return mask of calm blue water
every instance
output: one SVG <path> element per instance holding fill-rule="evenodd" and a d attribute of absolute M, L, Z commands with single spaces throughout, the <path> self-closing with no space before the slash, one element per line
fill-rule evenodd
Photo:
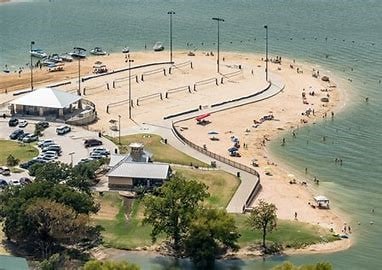
<path fill-rule="evenodd" d="M 282 1 L 270 0 L 187 0 L 91 0 L 54 0 L 50 2 L 46 0 L 13 3 L 0 6 L 0 69 L 6 64 L 15 69 L 29 61 L 28 53 L 30 41 L 34 40 L 36 45 L 52 53 L 70 51 L 75 45 L 90 49 L 98 45 L 109 51 L 120 51 L 126 44 L 133 50 L 143 50 L 146 43 L 149 50 L 156 41 L 162 41 L 168 48 L 168 10 L 172 9 L 176 11 L 173 22 L 174 28 L 174 48 L 187 49 L 187 43 L 192 43 L 191 47 L 200 50 L 216 48 L 213 43 L 216 39 L 216 25 L 210 18 L 218 16 L 226 20 L 221 26 L 222 49 L 249 52 L 264 52 L 264 23 L 269 25 L 270 53 L 306 60 L 319 65 L 322 70 L 331 70 L 346 80 L 350 77 L 353 81 L 347 91 L 353 96 L 351 104 L 345 111 L 335 116 L 334 122 L 330 120 L 299 130 L 296 140 L 287 135 L 287 147 L 279 147 L 278 141 L 271 146 L 273 152 L 280 158 L 287 157 L 288 165 L 301 172 L 308 166 L 311 178 L 315 174 L 321 181 L 319 189 L 333 201 L 332 205 L 351 216 L 352 225 L 361 222 L 361 226 L 353 225 L 357 232 L 357 244 L 347 251 L 326 255 L 293 256 L 287 259 L 297 263 L 304 263 L 322 260 L 333 262 L 335 269 L 379 269 L 381 264 L 382 228 L 382 211 L 380 204 L 382 189 L 382 103 L 382 86 L 379 82 L 382 78 L 382 0 L 286 0 Z M 219 263 L 218 269 L 267 269 L 284 258 L 275 258 L 265 261 L 240 261 Z M 130 255 L 129 259 L 141 264 L 144 269 L 169 269 L 173 263 L 164 258 Z M 333 161 L 337 157 L 343 158 L 343 167 L 336 166 Z M 367 95 L 370 100 L 367 105 L 363 100 Z M 187 268 L 188 263 L 182 262 L 181 268 Z M 326 135 L 327 139 L 323 144 L 321 137 Z M 372 207 L 376 209 L 375 214 L 371 214 Z M 368 225 L 372 219 L 375 225 Z"/>

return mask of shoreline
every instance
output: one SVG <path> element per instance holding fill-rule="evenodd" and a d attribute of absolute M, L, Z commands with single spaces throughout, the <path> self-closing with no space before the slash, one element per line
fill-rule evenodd
<path fill-rule="evenodd" d="M 260 148 L 262 135 L 267 136 L 267 140 L 275 140 L 287 132 L 291 132 L 298 125 L 298 120 L 301 116 L 297 117 L 295 108 L 280 110 L 279 106 L 288 99 L 293 103 L 297 98 L 301 98 L 301 83 L 308 80 L 307 85 L 312 84 L 315 88 L 322 84 L 321 79 L 311 79 L 310 72 L 313 64 L 298 60 L 294 69 L 287 67 L 293 61 L 289 59 L 283 59 L 282 65 L 270 63 L 270 71 L 286 76 L 286 87 L 281 94 L 266 100 L 221 112 L 217 112 L 212 115 L 213 122 L 220 122 L 221 127 L 216 126 L 216 130 L 229 129 L 236 129 L 234 133 L 239 133 L 241 138 L 249 137 L 250 151 L 245 150 L 242 158 L 234 160 L 245 165 L 249 164 L 254 155 L 259 159 L 259 168 L 255 168 L 261 175 L 263 188 L 256 199 L 263 198 L 273 200 L 279 200 L 280 204 L 290 204 L 291 209 L 288 213 L 285 207 L 281 209 L 282 213 L 280 219 L 292 219 L 294 211 L 299 212 L 299 220 L 302 216 L 302 221 L 317 225 L 316 219 L 320 220 L 320 225 L 326 228 L 335 227 L 335 231 L 340 232 L 344 219 L 349 220 L 343 213 L 337 214 L 330 210 L 330 217 L 304 217 L 304 214 L 309 214 L 311 209 L 306 209 L 307 205 L 303 203 L 307 198 L 311 198 L 312 192 L 299 185 L 291 185 L 283 183 L 289 180 L 286 176 L 292 168 L 284 168 L 285 164 L 275 158 L 270 154 L 266 144 Z M 263 70 L 263 63 L 260 59 L 263 55 L 253 53 L 231 52 L 220 53 L 227 58 L 228 63 L 245 63 L 249 66 L 255 66 L 258 71 Z M 317 108 L 317 116 L 309 119 L 308 123 L 301 126 L 311 125 L 313 121 L 318 121 L 323 114 L 337 109 L 341 111 L 345 109 L 347 102 L 344 89 L 340 87 L 335 89 L 330 108 Z M 279 122 L 273 121 L 269 127 L 262 129 L 267 123 L 262 124 L 255 132 L 245 134 L 241 132 L 253 122 L 245 123 L 247 117 L 258 118 L 262 115 L 268 114 L 271 110 L 277 116 L 286 117 Z M 331 252 L 347 249 L 352 243 L 351 239 L 336 241 L 342 245 L 326 246 L 331 243 L 314 247 L 316 253 L 323 252 L 327 249 Z M 156 54 L 149 52 L 134 52 L 130 54 L 137 58 L 138 63 L 154 59 L 167 57 L 167 52 Z M 102 58 L 108 64 L 109 59 L 114 62 L 110 66 L 110 70 L 124 65 L 124 55 L 120 53 L 113 53 Z M 76 60 L 68 66 L 68 71 L 57 76 L 63 80 L 71 75 L 76 77 Z M 56 81 L 56 73 L 40 72 L 42 82 L 49 83 Z M 83 76 L 91 71 L 92 63 L 99 57 L 89 57 L 83 65 Z M 230 135 L 226 135 L 225 141 L 217 148 L 208 140 L 208 148 L 216 148 L 218 154 L 227 155 L 225 151 L 221 153 L 221 149 L 226 149 L 226 145 Z M 185 136 L 198 145 L 203 145 L 204 138 L 199 138 L 205 131 L 198 130 L 196 141 L 187 134 Z M 214 62 L 215 58 L 205 57 L 202 52 L 197 52 L 198 56 L 192 59 L 199 59 L 203 63 Z M 107 120 L 105 114 L 100 114 L 101 121 L 89 127 L 93 129 L 102 126 L 102 122 Z M 270 180 L 265 174 L 264 167 L 271 167 L 273 176 Z M 23 85 L 29 85 L 29 78 L 30 72 L 24 72 L 23 76 L 26 77 Z M 188 51 L 181 50 L 173 53 L 184 58 Z M 305 74 L 295 73 L 297 66 L 304 70 Z M 313 252 L 306 247 L 301 253 L 308 253 Z M 250 138 L 253 133 L 259 133 L 258 137 Z M 281 182 L 287 188 L 283 191 L 280 186 Z M 321 223 L 320 218 L 326 220 L 326 226 Z M 299 103 L 297 111 L 305 107 Z M 44 76 L 51 76 L 49 81 L 44 80 Z M 194 119 L 188 126 L 194 128 Z M 280 167 L 274 166 L 275 161 L 279 162 Z M 125 122 L 123 126 L 131 125 L 133 123 Z M 330 73 L 331 77 L 337 82 L 337 78 Z M 275 188 L 274 193 L 270 193 L 273 187 Z M 1 80 L 8 75 L 0 76 Z M 213 129 L 209 125 L 206 129 Z M 293 199 L 292 204 L 288 199 Z M 322 96 L 325 93 L 317 93 Z M 234 119 L 228 121 L 230 117 Z M 293 194 L 298 194 L 297 198 Z M 298 177 L 299 181 L 303 179 Z M 282 198 L 278 197 L 283 194 Z"/>

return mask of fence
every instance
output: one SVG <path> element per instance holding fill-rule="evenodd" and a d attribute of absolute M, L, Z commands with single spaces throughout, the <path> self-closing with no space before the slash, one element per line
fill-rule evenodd
<path fill-rule="evenodd" d="M 169 74 L 172 74 L 172 70 L 175 69 L 179 69 L 184 67 L 188 67 L 186 66 L 190 65 L 190 68 L 193 69 L 193 66 L 192 61 L 188 61 L 174 65 L 173 66 L 169 68 Z"/>
<path fill-rule="evenodd" d="M 229 79 L 242 74 L 242 70 L 237 70 L 239 71 L 234 71 L 229 73 L 223 74 L 222 75 L 220 83 L 222 84 L 224 83 L 224 79 Z"/>
<path fill-rule="evenodd" d="M 161 73 L 163 72 L 164 76 L 168 75 L 166 73 L 166 69 L 164 68 L 158 68 L 153 70 L 147 71 L 142 73 L 141 77 L 141 81 L 144 81 L 144 77 L 156 74 Z"/>
<path fill-rule="evenodd" d="M 200 152 L 214 159 L 229 165 L 235 168 L 246 172 L 253 175 L 258 179 L 255 185 L 243 206 L 243 213 L 247 207 L 252 203 L 252 201 L 257 194 L 260 189 L 261 186 L 260 181 L 260 176 L 258 172 L 254 169 L 239 163 L 226 158 L 207 150 L 202 147 L 199 146 L 185 138 L 185 137 L 178 132 L 174 125 L 174 123 L 172 123 L 172 129 L 175 135 L 182 141 L 191 147 Z"/>
<path fill-rule="evenodd" d="M 106 89 L 106 90 L 110 90 L 110 88 L 109 83 L 103 83 L 95 86 L 89 87 L 84 87 L 83 90 L 83 94 L 85 95 L 89 94 L 88 91 L 91 90 L 92 90 L 91 93 L 92 94 L 98 93 Z M 93 91 L 97 89 L 98 89 L 98 91 Z"/>
<path fill-rule="evenodd" d="M 191 87 L 189 86 L 182 86 L 180 87 L 179 87 L 167 90 L 165 93 L 165 98 L 169 98 L 168 97 L 170 93 L 175 93 L 183 91 L 189 91 L 187 92 L 191 93 Z"/>
<path fill-rule="evenodd" d="M 140 106 L 140 101 L 151 99 L 158 98 L 158 97 L 162 100 L 163 100 L 162 93 L 156 93 L 152 94 L 144 96 L 137 98 L 136 102 L 137 106 Z"/>
<path fill-rule="evenodd" d="M 126 81 L 128 82 L 130 78 L 135 78 L 136 83 L 139 83 L 138 75 L 134 74 L 133 74 L 129 77 L 130 76 L 118 78 L 113 81 L 112 84 L 113 88 L 117 88 L 117 85 L 121 85 L 123 83 L 121 82 L 126 82 Z"/>
<path fill-rule="evenodd" d="M 106 112 L 109 113 L 110 108 L 119 106 L 123 105 L 127 103 L 129 103 L 129 99 L 125 99 L 117 102 L 109 103 L 106 107 Z M 134 107 L 133 100 L 131 100 L 131 107 Z"/>
<path fill-rule="evenodd" d="M 215 83 L 218 87 L 219 83 L 218 85 L 218 79 L 216 78 L 209 78 L 211 79 L 207 79 L 199 81 L 194 83 L 193 90 L 196 91 L 197 91 L 196 88 L 197 86 L 204 85 L 212 83 Z"/>

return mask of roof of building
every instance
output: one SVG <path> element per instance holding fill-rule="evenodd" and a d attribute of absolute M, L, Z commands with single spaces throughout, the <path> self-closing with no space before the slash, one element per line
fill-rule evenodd
<path fill-rule="evenodd" d="M 67 107 L 81 99 L 81 97 L 77 95 L 65 92 L 57 89 L 49 88 L 41 88 L 36 90 L 35 90 L 28 93 L 10 102 L 11 104 L 40 107 L 55 108 L 59 109 Z"/>
<path fill-rule="evenodd" d="M 110 156 L 109 167 L 113 168 L 115 166 L 123 160 L 127 158 L 129 156 L 125 155 L 111 154 Z"/>
<path fill-rule="evenodd" d="M 0 255 L 0 269 L 3 270 L 28 270 L 29 268 L 27 262 L 25 258 L 11 256 L 5 255 Z"/>
<path fill-rule="evenodd" d="M 167 164 L 150 163 L 134 162 L 123 162 L 118 165 L 111 170 L 108 174 L 109 177 L 121 177 L 136 178 L 159 179 L 166 179 L 168 176 L 170 166 Z"/>

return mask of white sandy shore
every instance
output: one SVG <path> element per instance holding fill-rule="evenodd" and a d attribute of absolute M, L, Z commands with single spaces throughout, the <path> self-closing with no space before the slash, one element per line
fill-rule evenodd
<path fill-rule="evenodd" d="M 240 150 L 242 157 L 231 159 L 250 166 L 252 158 L 258 159 L 258 170 L 261 176 L 262 189 L 255 202 L 260 198 L 277 205 L 279 218 L 293 220 L 295 211 L 298 213 L 298 220 L 320 225 L 326 228 L 333 228 L 335 232 L 341 232 L 343 224 L 347 219 L 344 214 L 328 210 L 314 209 L 308 205 L 316 191 L 312 182 L 295 173 L 298 184 L 306 181 L 309 185 L 290 184 L 290 168 L 285 167 L 269 153 L 266 147 L 268 141 L 278 138 L 284 132 L 296 131 L 298 137 L 298 128 L 322 119 L 325 113 L 330 120 L 330 113 L 344 107 L 346 94 L 345 85 L 339 85 L 335 88 L 330 88 L 328 83 L 312 77 L 312 65 L 283 59 L 282 65 L 270 64 L 270 71 L 281 77 L 286 85 L 284 91 L 276 96 L 260 102 L 213 114 L 209 117 L 212 122 L 206 126 L 196 125 L 194 118 L 179 124 L 189 129 L 183 129 L 183 135 L 198 145 L 206 144 L 207 148 L 213 152 L 230 158 L 226 149 L 232 146 L 230 137 L 236 134 L 249 148 Z M 133 108 L 133 122 L 127 118 L 127 104 L 112 109 L 106 114 L 106 106 L 111 102 L 126 100 L 128 98 L 127 81 L 115 89 L 107 91 L 105 85 L 118 78 L 127 77 L 127 73 L 108 76 L 86 82 L 83 87 L 88 88 L 86 98 L 95 102 L 100 120 L 89 128 L 113 135 L 110 129 L 109 119 L 118 119 L 118 115 L 122 115 L 122 134 L 127 133 L 130 127 L 145 123 L 161 124 L 164 115 L 178 112 L 250 94 L 266 85 L 264 74 L 264 63 L 259 55 L 222 52 L 221 73 L 227 73 L 237 70 L 237 64 L 242 65 L 243 71 L 241 75 L 233 78 L 222 85 L 207 85 L 191 93 L 186 92 L 174 94 L 168 99 L 160 100 L 151 100 Z M 185 85 L 191 85 L 196 81 L 219 76 L 216 72 L 216 58 L 198 51 L 196 56 L 190 57 L 184 52 L 175 52 L 174 58 L 177 63 L 192 60 L 195 69 L 186 68 L 178 69 L 170 76 L 157 75 L 149 76 L 145 82 L 132 83 L 134 101 L 141 96 L 152 94 Z M 100 59 L 111 69 L 126 67 L 124 56 L 120 53 L 100 58 L 93 57 L 83 62 L 83 72 L 89 74 L 94 61 Z M 67 66 L 67 72 L 55 75 L 44 71 L 36 71 L 41 80 L 40 85 L 48 84 L 55 80 L 62 80 L 76 77 L 76 62 Z M 153 62 L 168 60 L 168 52 L 156 53 L 146 53 L 139 52 L 131 54 L 135 65 Z M 333 243 L 318 245 L 301 251 L 316 252 L 335 251 L 348 248 L 352 240 L 343 240 Z M 268 114 L 274 114 L 276 121 L 266 121 L 256 128 L 252 127 L 255 121 Z M 211 141 L 207 133 L 211 130 L 219 131 L 219 141 Z M 20 86 L 28 86 L 28 71 L 20 78 L 13 78 L 20 81 Z M 306 117 L 300 114 L 309 108 L 315 109 L 315 116 Z M 324 107 L 320 99 L 325 96 L 330 95 L 328 105 Z M 303 104 L 301 94 L 304 87 L 308 104 Z M 1 102 L 10 98 L 10 93 L 0 95 Z M 152 67 L 132 73 L 138 75 L 157 67 Z M 5 80 L 12 81 L 11 77 L 0 76 L 0 81 Z M 64 89 L 71 90 L 76 88 L 75 83 Z M 303 74 L 295 72 L 297 67 L 303 70 Z M 265 175 L 265 171 L 271 171 L 272 176 Z M 301 124 L 301 118 L 309 123 Z M 312 91 L 316 92 L 314 96 L 308 94 Z M 321 75 L 328 75 L 321 70 Z M 328 92 L 320 91 L 328 88 Z M 89 90 L 100 85 L 101 87 Z"/>

